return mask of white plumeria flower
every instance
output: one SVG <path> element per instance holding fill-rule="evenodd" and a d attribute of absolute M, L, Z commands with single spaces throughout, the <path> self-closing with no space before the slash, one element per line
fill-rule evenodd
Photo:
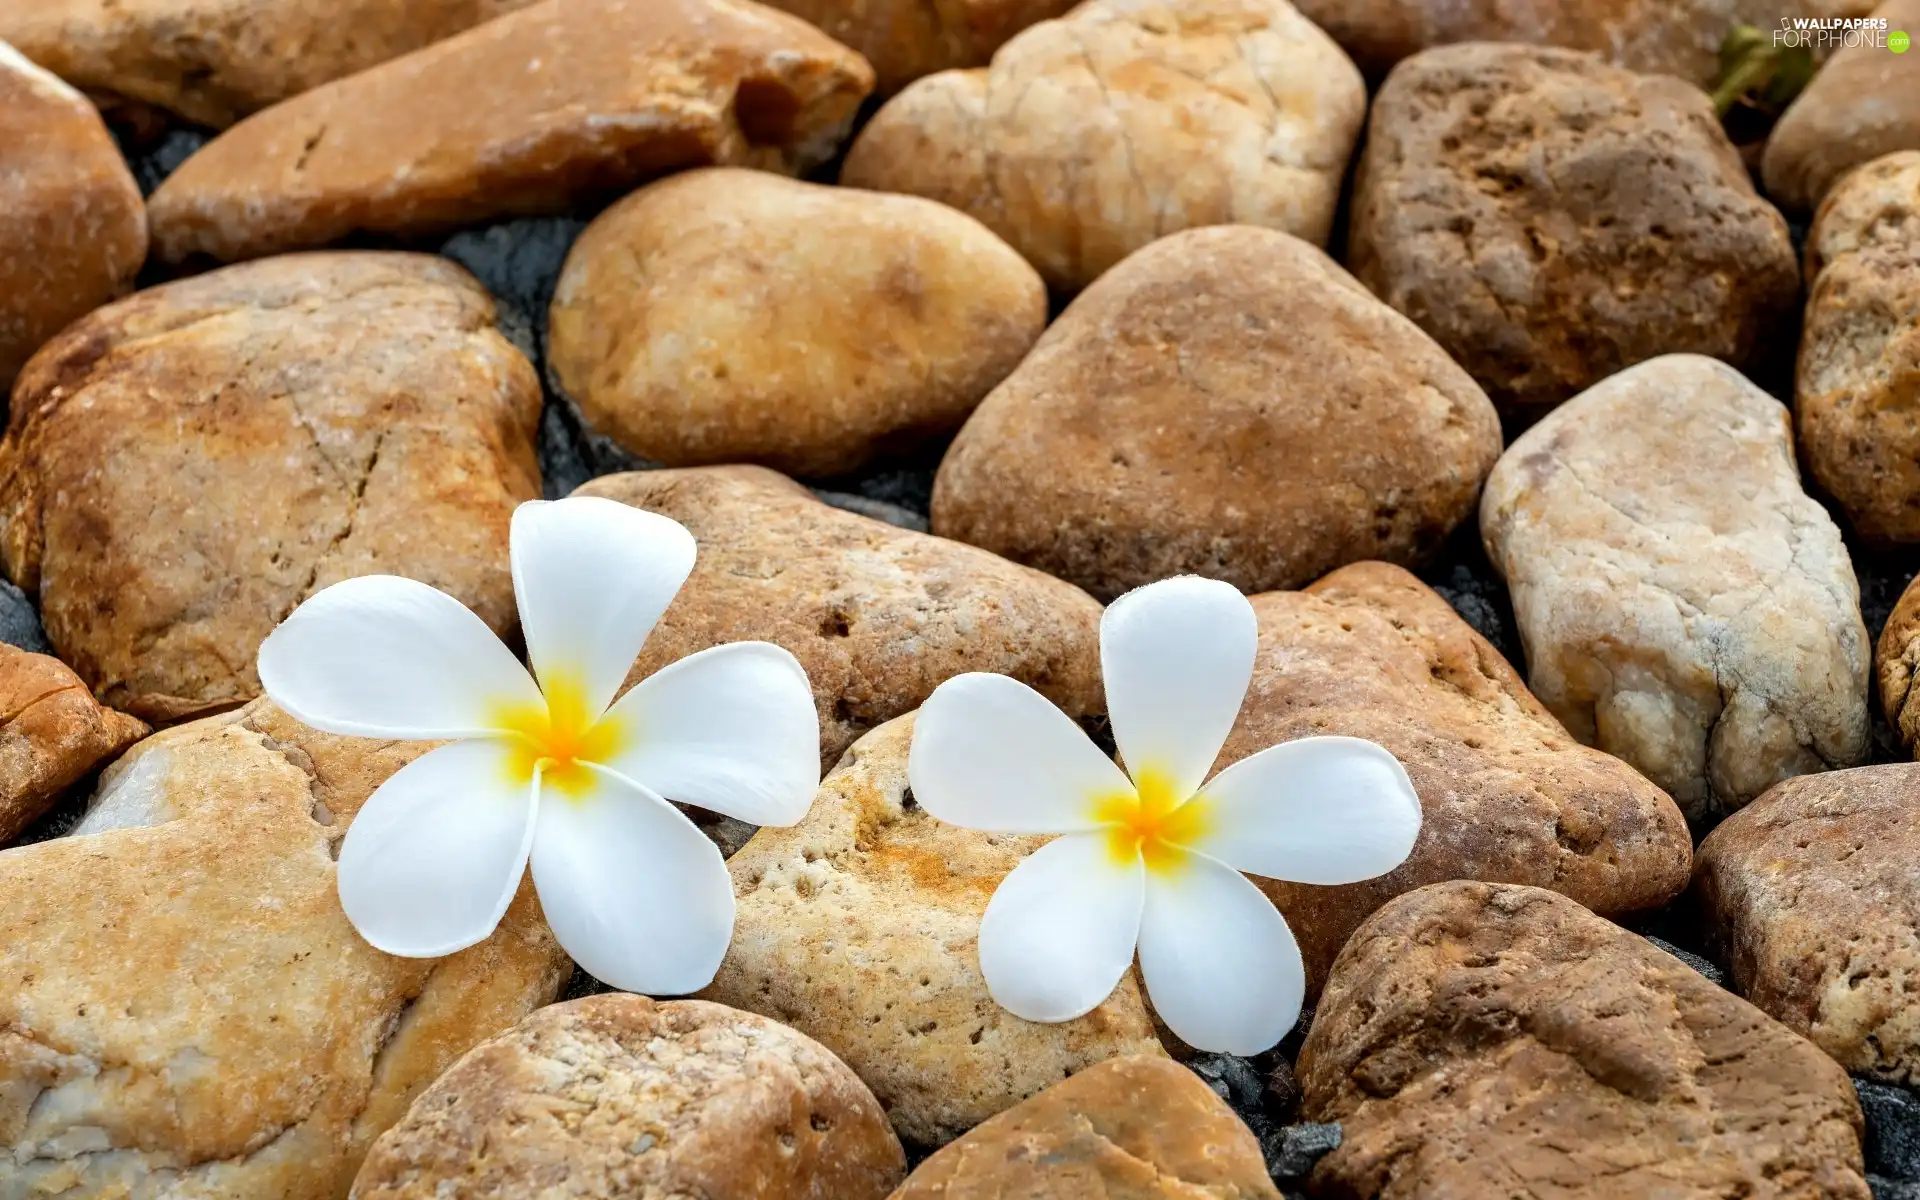
<path fill-rule="evenodd" d="M 1003 675 L 976 673 L 953 677 L 934 691 L 917 716 L 908 766 L 914 797 L 929 813 L 953 824 L 990 832 L 1058 835 L 1006 876 L 987 907 L 978 935 L 980 966 L 994 1000 L 1020 1018 L 1055 1023 L 1084 1015 L 1108 997 L 1137 954 L 1152 1006 L 1175 1034 L 1198 1050 L 1254 1054 L 1276 1043 L 1297 1021 L 1306 988 L 1301 955 L 1281 914 L 1241 871 L 1306 884 L 1343 884 L 1382 875 L 1406 859 L 1419 833 L 1422 807 L 1400 762 L 1376 743 L 1348 737 L 1312 737 L 1273 746 L 1232 765 L 1201 787 L 1236 719 L 1250 681 L 1258 641 L 1255 615 L 1247 599 L 1226 583 L 1181 576 L 1124 594 L 1107 609 L 1101 625 L 1101 656 L 1111 726 L 1126 772 L 1100 751 L 1072 720 L 1031 688 Z"/>
<path fill-rule="evenodd" d="M 399 770 L 373 793 L 347 830 L 338 861 L 338 890 L 347 917 L 373 947 L 403 957 L 437 957 L 474 945 L 493 932 L 516 892 L 529 860 L 542 909 L 561 946 L 585 969 L 614 987 L 651 994 L 685 994 L 709 984 L 731 940 L 734 894 L 720 851 L 665 796 L 762 825 L 791 825 L 806 813 L 819 779 L 818 723 L 808 677 L 791 653 L 762 641 L 721 645 L 679 660 L 614 699 L 645 639 L 692 570 L 697 547 L 687 530 L 668 518 L 604 498 L 523 503 L 511 516 L 510 566 L 532 673 L 461 602 L 423 583 L 393 576 L 364 576 L 329 586 L 303 603 L 264 641 L 257 664 L 265 691 L 277 705 L 309 726 L 334 733 L 402 740 L 451 740 Z"/>

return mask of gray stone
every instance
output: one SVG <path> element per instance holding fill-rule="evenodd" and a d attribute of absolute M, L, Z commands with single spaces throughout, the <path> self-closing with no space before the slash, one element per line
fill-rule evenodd
<path fill-rule="evenodd" d="M 37 611 L 23 591 L 9 582 L 0 579 L 0 641 L 31 652 L 52 655 L 53 650 L 46 637 Z"/>

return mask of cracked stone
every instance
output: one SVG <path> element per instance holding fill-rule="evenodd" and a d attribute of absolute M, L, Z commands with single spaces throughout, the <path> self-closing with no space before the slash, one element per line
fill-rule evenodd
<path fill-rule="evenodd" d="M 1870 43 L 1838 49 L 1776 124 L 1766 144 L 1762 172 L 1768 194 L 1788 211 L 1805 212 L 1817 208 L 1831 187 L 1855 167 L 1895 151 L 1920 149 L 1920 74 L 1908 56 L 1891 54 L 1884 44 Z M 1872 11 L 1888 31 L 1920 30 L 1920 0 L 1889 0 Z"/>
<path fill-rule="evenodd" d="M 394 573 L 421 580 L 458 598 L 503 636 L 517 627 L 506 545 L 511 510 L 541 492 L 532 444 L 541 401 L 534 370 L 495 329 L 493 303 L 469 275 L 444 259 L 423 255 L 348 252 L 285 257 L 223 270 L 151 289 L 92 313 L 49 343 L 22 375 L 0 457 L 1 558 L 12 581 L 40 597 L 47 636 L 103 702 L 159 724 L 233 707 L 259 693 L 253 658 L 261 641 L 300 601 L 326 585 L 357 574 Z"/>
<path fill-rule="evenodd" d="M 0 1195 L 50 1197 L 209 1195 L 338 1200 L 374 1138 L 402 1115 L 413 1096 L 471 1046 L 553 999 L 571 966 L 540 918 L 531 883 L 523 883 L 497 931 L 478 945 L 438 960 L 398 958 L 373 950 L 352 930 L 338 904 L 331 851 L 373 788 L 428 747 L 317 734 L 262 702 L 147 738 L 108 770 L 85 817 L 70 835 L 0 853 L 0 932 L 7 986 L 0 988 Z"/>
<path fill-rule="evenodd" d="M 1490 558 L 1507 581 L 1527 653 L 1532 690 L 1575 736 L 1632 764 L 1672 795 L 1690 820 L 1703 824 L 1740 807 L 1783 778 L 1863 762 L 1870 747 L 1867 708 L 1869 649 L 1852 562 L 1832 519 L 1801 487 L 1786 409 L 1727 365 L 1698 356 L 1673 354 L 1630 368 L 1562 405 L 1510 446 L 1488 480 L 1479 522 Z"/>
<path fill-rule="evenodd" d="M 1323 996 L 1299 1064 L 1310 1119 L 1341 1122 L 1342 1143 L 1314 1169 L 1314 1194 L 1401 1200 L 1437 1196 L 1652 1196 L 1705 1200 L 1737 1195 L 1867 1200 L 1859 1105 L 1846 1074 L 1812 1044 L 1643 940 L 1557 894 L 1536 888 L 1453 881 L 1424 888 L 1388 904 L 1354 935 Z"/>
<path fill-rule="evenodd" d="M 6 844 L 46 811 L 73 784 L 147 734 L 148 726 L 135 718 L 99 705 L 81 680 L 59 659 L 0 645 L 0 845 Z"/>
<path fill-rule="evenodd" d="M 765 1018 L 698 1000 L 656 1002 L 636 995 L 608 994 L 547 1007 L 471 1050 L 415 1100 L 404 1118 L 376 1142 L 352 1187 L 355 1200 L 481 1200 L 509 1196 L 753 1198 L 757 1200 L 884 1200 L 906 1172 L 903 1153 L 878 1102 L 851 1070 L 815 1041 Z"/>
<path fill-rule="evenodd" d="M 1239 223 L 1272 227 L 1323 245 L 1329 234 L 1348 161 L 1366 114 L 1366 91 L 1358 71 L 1332 41 L 1284 0 L 1089 0 L 1061 19 L 1039 22 L 1000 49 L 988 68 L 945 72 L 914 83 L 881 108 L 850 149 L 840 179 L 846 185 L 927 196 L 974 215 L 1032 262 L 1055 291 L 1071 294 L 1155 238 L 1198 226 Z"/>

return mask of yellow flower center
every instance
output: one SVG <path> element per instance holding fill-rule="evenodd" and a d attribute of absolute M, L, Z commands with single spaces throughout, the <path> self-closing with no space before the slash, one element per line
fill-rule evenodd
<path fill-rule="evenodd" d="M 1094 818 L 1108 827 L 1105 834 L 1109 851 L 1118 865 L 1126 865 L 1139 858 L 1150 871 L 1165 873 L 1177 867 L 1183 861 L 1185 848 L 1204 832 L 1206 820 L 1205 806 L 1196 800 L 1186 800 L 1176 795 L 1170 779 L 1162 772 L 1148 767 L 1135 773 L 1135 789 L 1095 799 Z"/>
<path fill-rule="evenodd" d="M 495 721 L 513 736 L 508 772 L 516 785 L 527 786 L 538 769 L 544 785 L 578 798 L 593 787 L 593 774 L 583 763 L 603 763 L 618 753 L 629 740 L 621 722 L 610 714 L 597 715 L 589 711 L 582 683 L 571 673 L 549 672 L 542 685 L 545 703 L 500 704 Z"/>

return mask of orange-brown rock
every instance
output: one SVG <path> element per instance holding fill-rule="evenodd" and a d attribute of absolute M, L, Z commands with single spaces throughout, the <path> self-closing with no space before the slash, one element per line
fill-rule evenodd
<path fill-rule="evenodd" d="M 0 9 L 0 37 L 57 74 L 90 92 L 133 99 L 172 112 L 201 125 L 224 127 L 259 109 L 434 42 L 524 5 L 532 0 L 335 0 L 319 5 L 306 0 L 8 0 Z"/>
<path fill-rule="evenodd" d="M 874 66 L 881 95 L 890 95 L 920 77 L 944 70 L 984 66 L 998 47 L 1030 24 L 1065 13 L 1077 0 L 961 0 L 960 4 L 928 3 L 924 0 L 766 0 L 771 6 L 796 14 L 860 53 Z"/>
<path fill-rule="evenodd" d="M 476 1047 L 418 1096 L 404 1118 L 377 1141 L 353 1185 L 353 1200 L 488 1200 L 495 1197 L 709 1197 L 720 1200 L 883 1200 L 904 1174 L 904 1155 L 877 1101 L 851 1070 L 815 1041 L 762 1017 L 694 999 L 664 1002 L 616 992 L 547 1007 Z"/>
<path fill-rule="evenodd" d="M 981 1125 L 923 1162 L 891 1200 L 985 1200 L 989 1197 L 1059 1200 L 1280 1200 L 1253 1135 L 1237 1116 L 1191 1071 L 1162 1057 L 1127 1057 L 1092 1066 Z"/>
<path fill-rule="evenodd" d="M 1315 1196 L 1391 1200 L 1512 1195 L 1707 1200 L 1736 1196 L 1869 1200 L 1860 1146 L 1861 1112 L 1847 1075 L 1816 1047 L 1679 960 L 1558 894 L 1535 888 L 1452 881 L 1396 899 L 1354 935 L 1322 997 L 1297 1068 L 1309 1119 L 1341 1123 L 1343 1144 L 1319 1162 L 1310 1182 Z"/>
<path fill-rule="evenodd" d="M 139 190 L 97 111 L 83 96 L 0 41 L 0 401 L 5 398 L 19 369 L 38 347 L 68 323 L 129 289 L 148 250 L 146 223 Z"/>
<path fill-rule="evenodd" d="M 988 68 L 931 75 L 903 91 L 876 114 L 846 156 L 841 183 L 923 196 L 960 208 L 984 222 L 1035 265 L 1052 289 L 1076 292 L 1132 252 L 1167 234 L 1200 226 L 1241 223 L 1278 228 L 1320 245 L 1328 238 L 1349 157 L 1365 117 L 1366 90 L 1357 70 L 1325 34 L 1283 0 L 1088 0 L 1063 17 L 1035 25 L 999 49 Z"/>
<path fill-rule="evenodd" d="M 1707 915 L 1739 992 L 1770 1015 L 1813 1041 L 1849 1071 L 1900 1083 L 1920 1082 L 1920 1012 L 1910 998 L 1920 982 L 1920 881 L 1912 870 L 1920 840 L 1920 763 L 1871 766 L 1785 780 L 1718 826 L 1700 846 L 1694 879 L 1701 910 Z"/>
<path fill-rule="evenodd" d="M 4 844 L 45 811 L 60 794 L 100 764 L 117 755 L 149 732 L 143 721 L 98 704 L 83 682 L 59 659 L 0 644 L 0 844 Z"/>
<path fill-rule="evenodd" d="M 768 469 L 740 466 L 639 472 L 601 477 L 578 489 L 578 494 L 604 496 L 672 517 L 694 533 L 700 549 L 693 573 L 648 639 L 629 677 L 634 682 L 688 655 L 732 641 L 768 640 L 793 652 L 813 683 L 821 727 L 823 766 L 830 770 L 849 745 L 870 729 L 917 708 L 945 678 L 967 671 L 996 671 L 1030 684 L 1075 717 L 1104 710 L 1097 639 L 1102 608 L 1077 587 L 965 545 L 898 528 L 823 504 L 804 488 Z"/>
<path fill-rule="evenodd" d="M 1107 999 L 1085 1016 L 1060 1024 L 1036 1024 L 1017 1018 L 995 1003 L 979 970 L 976 938 L 982 915 L 1000 881 L 1047 838 L 985 834 L 938 821 L 913 802 L 906 777 L 913 718 L 903 716 L 860 739 L 823 783 L 805 820 L 790 828 L 763 828 L 729 861 L 738 907 L 732 944 L 705 998 L 770 1016 L 816 1039 L 848 1063 L 877 1095 L 903 1140 L 922 1146 L 939 1146 L 1081 1069 L 1116 1056 L 1162 1053 L 1136 975 L 1130 970 Z"/>
<path fill-rule="evenodd" d="M 373 1139 L 402 1116 L 413 1096 L 472 1046 L 551 1000 L 572 968 L 541 918 L 531 884 L 525 882 L 495 933 L 474 947 L 435 961 L 391 957 L 362 942 L 339 907 L 332 854 L 369 793 L 427 746 L 320 735 L 262 702 L 146 739 L 108 771 L 92 806 L 71 835 L 0 853 L 0 1195 L 61 1200 L 169 1196 L 340 1200 Z"/>
<path fill-rule="evenodd" d="M 1315 248 L 1283 233 L 1248 225 L 1176 233 L 1135 254 L 1081 295 L 1043 336 L 1029 357 L 977 408 L 941 463 L 932 500 L 932 529 L 1073 581 L 1104 600 L 1154 580 L 1190 571 L 1224 579 L 1249 592 L 1300 586 L 1347 562 L 1374 558 L 1411 563 L 1428 555 L 1469 512 L 1502 444 L 1496 413 L 1483 392 L 1434 342 Z"/>
<path fill-rule="evenodd" d="M 883 453 L 902 454 L 954 432 L 983 397 L 1017 365 L 1047 324 L 1047 294 L 1038 275 L 1015 251 L 966 214 L 928 200 L 799 182 L 756 170 L 717 168 L 683 173 L 635 192 L 595 219 L 574 243 L 555 289 L 548 325 L 548 357 L 556 377 L 592 427 L 642 459 L 677 467 L 751 461 L 815 479 L 853 473 Z"/>
<path fill-rule="evenodd" d="M 1910 755 L 1920 743 L 1920 695 L 1915 694 L 1916 674 L 1920 674 L 1920 577 L 1916 577 L 1900 595 L 1881 633 L 1874 654 L 1875 681 L 1883 714 Z"/>
<path fill-rule="evenodd" d="M 1526 45 L 1474 43 L 1425 51 L 1400 63 L 1376 97 L 1356 190 L 1347 263 L 1362 282 L 1431 335 L 1483 386 L 1503 413 L 1529 419 L 1627 366 L 1670 352 L 1704 353 L 1748 370 L 1779 354 L 1799 304 L 1799 271 L 1786 221 L 1755 190 L 1706 93 L 1681 81 L 1609 66 L 1598 55 Z"/>
<path fill-rule="evenodd" d="M 173 263 L 198 255 L 234 260 L 330 244 L 354 232 L 419 236 L 500 217 L 562 211 L 682 168 L 721 163 L 796 173 L 833 155 L 873 78 L 865 61 L 798 19 L 744 0 L 543 0 L 526 8 L 367 71 L 317 88 L 238 124 L 190 158 L 148 201 L 155 254 Z"/>
<path fill-rule="evenodd" d="M 1878 34 L 1873 40 L 1838 50 L 1783 115 L 1769 137 L 1761 166 L 1767 193 L 1786 210 L 1805 212 L 1818 206 L 1830 188 L 1851 169 L 1894 151 L 1920 149 L 1920 71 L 1910 53 L 1893 54 Z M 1888 0 L 1872 11 L 1874 17 L 1887 21 L 1887 32 L 1920 30 L 1920 0 Z"/>
<path fill-rule="evenodd" d="M 1256 879 L 1288 919 L 1302 949 L 1312 990 L 1318 988 L 1340 948 L 1365 918 L 1397 895 L 1440 880 L 1473 879 L 1550 887 L 1603 914 L 1618 914 L 1663 904 L 1687 886 L 1691 844 L 1684 821 L 1671 799 L 1624 763 L 1577 743 L 1531 694 L 1511 666 L 1433 591 L 1398 567 L 1367 562 L 1336 571 L 1304 591 L 1254 596 L 1260 632 L 1254 677 L 1239 719 L 1220 757 L 1223 765 L 1280 742 L 1325 733 L 1375 740 L 1400 758 L 1421 800 L 1425 816 L 1420 836 L 1406 863 L 1377 879 L 1332 888 Z"/>
<path fill-rule="evenodd" d="M 425 255 L 336 253 L 280 257 L 150 289 L 91 314 L 45 347 L 21 375 L 0 457 L 0 555 L 10 579 L 39 597 L 49 641 L 104 702 L 152 722 L 173 721 L 233 706 L 259 693 L 253 656 L 267 633 L 313 591 L 349 576 L 387 572 L 414 577 L 455 595 L 503 635 L 516 626 L 506 540 L 511 510 L 541 492 L 532 446 L 542 398 L 532 367 L 494 328 L 494 304 L 477 282 L 449 261 Z"/>
<path fill-rule="evenodd" d="M 1805 274 L 1809 282 L 1815 281 L 1826 265 L 1846 255 L 1883 248 L 1920 253 L 1920 150 L 1907 150 L 1885 155 L 1849 173 L 1822 201 L 1807 237 Z"/>

